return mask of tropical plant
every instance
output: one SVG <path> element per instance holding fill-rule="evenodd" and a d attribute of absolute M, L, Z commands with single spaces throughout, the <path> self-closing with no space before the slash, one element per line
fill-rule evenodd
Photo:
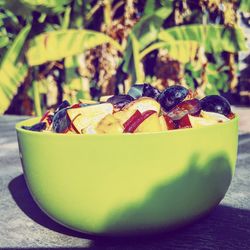
<path fill-rule="evenodd" d="M 148 81 L 160 88 L 173 84 L 183 84 L 195 89 L 201 95 L 228 91 L 237 87 L 237 53 L 242 50 L 246 50 L 245 38 L 241 30 L 237 25 L 237 11 L 249 12 L 249 0 L 201 0 L 197 1 L 187 0 L 183 1 L 177 0 L 84 0 L 38 0 L 34 1 L 22 0 L 11 1 L 0 0 L 0 113 L 9 112 L 24 113 L 24 111 L 11 110 L 13 100 L 20 98 L 29 99 L 29 105 L 25 105 L 25 114 L 41 114 L 44 109 L 53 107 L 64 98 L 74 103 L 78 98 L 97 99 L 102 95 L 126 92 L 130 85 L 136 82 Z"/>

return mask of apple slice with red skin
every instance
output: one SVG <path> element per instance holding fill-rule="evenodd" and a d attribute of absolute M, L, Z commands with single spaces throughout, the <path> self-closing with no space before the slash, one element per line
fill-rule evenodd
<path fill-rule="evenodd" d="M 174 121 L 166 114 L 163 114 L 163 116 L 165 120 L 167 127 L 168 130 L 171 130 L 176 129 L 176 125 Z"/>
<path fill-rule="evenodd" d="M 227 117 L 228 118 L 231 120 L 235 118 L 235 114 L 231 112 L 231 113 L 228 114 Z"/>
<path fill-rule="evenodd" d="M 81 106 L 81 104 L 80 103 L 76 103 L 74 104 L 69 108 L 80 108 Z"/>
<path fill-rule="evenodd" d="M 178 128 L 192 128 L 191 121 L 190 123 L 189 115 L 187 114 L 181 118 L 178 122 Z"/>
<path fill-rule="evenodd" d="M 167 114 L 173 121 L 179 120 L 183 117 L 188 114 L 191 115 L 199 115 L 200 111 L 201 111 L 201 107 L 200 102 L 198 99 L 193 99 L 189 100 L 186 100 L 180 103 L 167 113 Z"/>
<path fill-rule="evenodd" d="M 134 122 L 140 118 L 142 114 L 141 113 L 139 110 L 136 110 L 134 114 L 123 124 L 124 129 L 126 130 L 126 128 L 130 127 Z"/>
<path fill-rule="evenodd" d="M 49 110 L 47 110 L 45 114 L 44 114 L 40 120 L 40 122 L 46 122 L 47 126 L 51 125 L 52 124 L 53 112 Z"/>
<path fill-rule="evenodd" d="M 125 124 L 128 126 L 125 126 L 124 131 L 124 133 L 133 133 L 140 124 L 146 119 L 153 114 L 158 112 L 153 110 L 148 110 L 140 114 L 140 112 L 139 111 L 134 113 L 134 115 L 130 117 L 128 121 L 123 124 L 124 126 Z"/>

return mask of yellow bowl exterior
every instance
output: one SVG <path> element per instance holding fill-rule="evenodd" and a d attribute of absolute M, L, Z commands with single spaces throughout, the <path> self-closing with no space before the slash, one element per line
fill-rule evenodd
<path fill-rule="evenodd" d="M 56 134 L 44 132 L 35 132 L 24 130 L 20 126 L 33 124 L 39 120 L 35 118 L 19 123 L 16 127 L 20 152 L 25 178 L 31 193 L 38 204 L 51 218 L 64 225 L 79 231 L 97 234 L 128 234 L 152 232 L 164 229 L 169 229 L 189 222 L 202 215 L 218 204 L 224 196 L 230 184 L 235 168 L 237 154 L 238 136 L 238 118 L 225 123 L 194 129 L 183 129 L 156 133 L 111 135 L 92 135 Z"/>

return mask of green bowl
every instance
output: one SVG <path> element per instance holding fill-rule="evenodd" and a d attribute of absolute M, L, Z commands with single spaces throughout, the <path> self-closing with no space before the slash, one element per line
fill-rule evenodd
<path fill-rule="evenodd" d="M 184 129 L 155 133 L 111 135 L 77 135 L 57 134 L 27 131 L 21 128 L 22 125 L 30 125 L 36 123 L 38 119 L 34 118 L 18 123 L 16 126 L 21 160 L 26 181 L 33 198 L 44 212 L 57 222 L 72 229 L 83 232 L 106 235 L 120 235 L 149 233 L 161 230 L 169 230 L 186 224 L 198 218 L 215 206 L 222 200 L 230 184 L 235 168 L 237 155 L 238 133 L 238 117 L 226 123 L 198 128 Z"/>

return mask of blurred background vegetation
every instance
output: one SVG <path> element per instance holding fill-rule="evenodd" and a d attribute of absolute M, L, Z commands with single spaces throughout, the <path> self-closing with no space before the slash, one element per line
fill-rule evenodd
<path fill-rule="evenodd" d="M 103 95 L 108 95 L 126 92 L 131 84 L 147 82 L 161 89 L 174 84 L 180 84 L 195 89 L 201 97 L 207 94 L 221 93 L 229 98 L 231 102 L 250 104 L 250 72 L 248 67 L 250 60 L 247 49 L 247 34 L 250 23 L 250 0 L 182 0 L 34 0 L 0 0 L 0 113 L 30 115 L 39 115 L 47 109 L 54 107 L 64 99 L 74 103 L 80 98 L 97 100 Z"/>

